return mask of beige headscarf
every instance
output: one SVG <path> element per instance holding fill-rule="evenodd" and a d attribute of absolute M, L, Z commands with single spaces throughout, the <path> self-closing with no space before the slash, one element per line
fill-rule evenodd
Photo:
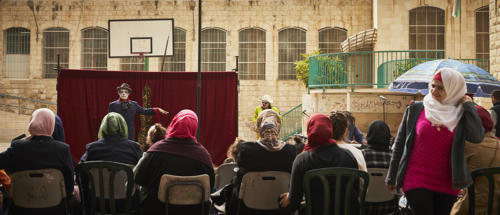
<path fill-rule="evenodd" d="M 435 100 L 430 92 L 424 98 L 423 102 L 425 110 L 425 115 L 428 120 L 434 125 L 442 125 L 449 129 L 447 130 L 453 131 L 457 125 L 463 113 L 463 105 L 458 103 L 463 97 L 466 93 L 466 86 L 464 78 L 459 72 L 454 69 L 450 68 L 442 68 L 436 72 L 436 74 L 440 72 L 443 81 L 444 88 L 446 92 L 446 98 L 441 102 Z M 431 83 L 429 83 L 429 88 L 431 87 Z"/>
<path fill-rule="evenodd" d="M 259 140 L 257 140 L 257 143 L 267 150 L 270 151 L 278 151 L 282 149 L 286 144 L 279 139 L 279 134 L 281 126 L 279 115 L 273 109 L 268 109 L 261 112 L 258 117 L 257 122 L 257 126 L 259 130 L 260 136 Z"/>
<path fill-rule="evenodd" d="M 28 128 L 29 133 L 33 136 L 49 136 L 51 137 L 54 131 L 55 125 L 55 116 L 53 112 L 49 109 L 45 108 L 41 108 L 36 110 L 32 113 L 32 115 Z"/>

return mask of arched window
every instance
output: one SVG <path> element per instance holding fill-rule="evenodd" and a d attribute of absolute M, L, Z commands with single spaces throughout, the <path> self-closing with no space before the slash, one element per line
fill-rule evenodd
<path fill-rule="evenodd" d="M 240 31 L 239 34 L 239 78 L 245 80 L 265 80 L 266 41 L 266 31 L 256 28 L 249 28 Z"/>
<path fill-rule="evenodd" d="M 29 66 L 30 44 L 30 31 L 27 29 L 18 27 L 15 27 L 4 30 L 4 63 L 3 78 L 29 78 Z"/>
<path fill-rule="evenodd" d="M 410 10 L 409 15 L 409 50 L 445 50 L 445 14 L 444 10 L 435 7 L 427 6 L 423 6 Z M 421 57 L 436 57 L 434 56 L 418 56 Z"/>
<path fill-rule="evenodd" d="M 306 52 L 306 31 L 302 29 L 298 28 L 289 28 L 279 31 L 279 48 L 278 71 L 278 79 L 283 80 L 292 80 L 296 79 L 296 73 L 294 62 L 302 59 L 301 53 L 302 54 Z"/>
<path fill-rule="evenodd" d="M 87 28 L 82 30 L 81 43 L 81 69 L 103 70 L 107 70 L 108 44 L 108 31 L 105 29 L 97 27 Z"/>
<path fill-rule="evenodd" d="M 173 40 L 174 44 L 174 56 L 169 57 L 165 57 L 165 63 L 164 61 L 163 71 L 185 71 L 185 63 L 186 41 L 186 30 L 179 28 L 176 27 L 174 30 L 174 36 Z M 162 69 L 161 63 L 163 60 L 163 58 L 160 58 L 160 60 L 159 67 L 160 65 L 159 71 L 163 70 Z"/>
<path fill-rule="evenodd" d="M 69 32 L 67 29 L 59 27 L 55 27 L 46 29 L 43 33 L 43 70 L 44 78 L 57 78 L 57 70 L 53 69 L 57 67 L 57 56 L 60 55 L 60 66 L 63 68 L 68 68 L 69 62 Z"/>
<path fill-rule="evenodd" d="M 226 71 L 226 31 L 221 29 L 215 28 L 208 28 L 202 30 L 201 35 L 202 40 L 201 41 L 201 71 Z"/>
<path fill-rule="evenodd" d="M 337 27 L 333 28 L 324 28 L 320 30 L 319 31 L 319 48 L 322 54 L 323 53 L 333 53 L 342 52 L 341 47 L 341 43 L 345 40 L 347 39 L 347 30 L 342 28 L 338 28 Z"/>

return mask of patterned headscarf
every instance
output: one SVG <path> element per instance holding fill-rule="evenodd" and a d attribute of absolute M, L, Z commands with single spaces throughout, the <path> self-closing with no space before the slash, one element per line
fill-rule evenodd
<path fill-rule="evenodd" d="M 106 116 L 105 115 L 101 123 L 99 131 L 98 136 L 99 139 L 104 138 L 111 135 L 119 135 L 126 138 L 128 137 L 128 128 L 125 120 L 121 115 L 121 114 L 113 112 L 109 112 Z"/>
<path fill-rule="evenodd" d="M 33 136 L 48 136 L 50 137 L 54 131 L 55 123 L 55 116 L 53 112 L 49 109 L 45 108 L 42 108 L 35 110 L 32 114 L 28 129 L 29 133 Z"/>
<path fill-rule="evenodd" d="M 258 117 L 257 122 L 257 126 L 259 130 L 260 136 L 259 140 L 257 140 L 257 143 L 267 150 L 270 151 L 278 151 L 282 149 L 286 144 L 279 139 L 279 134 L 281 126 L 279 115 L 273 109 L 268 109 L 261 112 Z"/>

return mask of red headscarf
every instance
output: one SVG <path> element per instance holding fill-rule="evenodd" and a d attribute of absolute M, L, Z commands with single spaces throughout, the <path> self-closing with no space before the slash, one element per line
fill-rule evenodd
<path fill-rule="evenodd" d="M 187 109 L 184 109 L 177 113 L 168 127 L 167 130 L 166 138 L 172 137 L 179 138 L 190 138 L 196 140 L 196 133 L 198 125 L 198 119 L 196 113 L 191 110 Z"/>
<path fill-rule="evenodd" d="M 332 137 L 333 130 L 332 127 L 332 123 L 330 119 L 326 115 L 322 114 L 314 114 L 309 120 L 307 124 L 308 144 L 304 147 L 304 151 L 311 150 L 315 151 L 322 146 L 337 143 Z"/>

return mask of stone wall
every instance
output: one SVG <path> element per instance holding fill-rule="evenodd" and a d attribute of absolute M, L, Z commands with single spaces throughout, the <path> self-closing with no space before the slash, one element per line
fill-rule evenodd
<path fill-rule="evenodd" d="M 489 16 L 490 43 L 490 72 L 497 80 L 500 79 L 500 10 L 500 4 L 497 4 L 495 0 L 489 0 L 489 9 L 490 11 Z"/>

